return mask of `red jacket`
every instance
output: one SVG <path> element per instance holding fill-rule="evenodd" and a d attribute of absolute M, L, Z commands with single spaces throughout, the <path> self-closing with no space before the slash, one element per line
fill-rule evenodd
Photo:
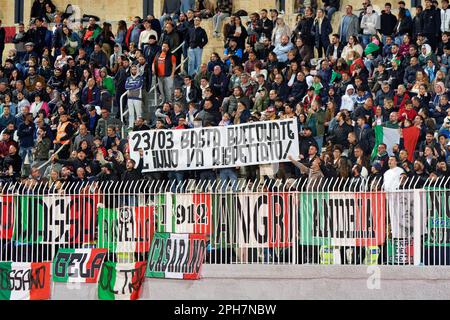
<path fill-rule="evenodd" d="M 17 149 L 18 147 L 17 143 L 13 140 L 8 140 L 10 141 L 0 141 L 0 157 L 6 157 L 9 153 L 9 149 L 11 145 L 14 145 Z"/>
<path fill-rule="evenodd" d="M 405 92 L 402 97 L 402 99 L 403 100 L 399 101 L 399 96 L 397 95 L 395 95 L 393 100 L 394 104 L 394 108 L 396 108 L 400 109 L 404 107 L 406 102 L 406 101 L 410 99 L 410 97 L 407 92 Z"/>
<path fill-rule="evenodd" d="M 399 117 L 398 119 L 400 122 L 406 120 L 404 119 L 412 120 L 416 117 L 417 113 L 413 108 L 407 111 L 405 107 L 401 107 L 398 113 Z M 406 117 L 403 115 L 405 112 L 406 116 Z"/>

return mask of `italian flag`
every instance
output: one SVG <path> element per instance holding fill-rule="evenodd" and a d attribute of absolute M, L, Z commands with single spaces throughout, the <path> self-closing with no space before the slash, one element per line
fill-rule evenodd
<path fill-rule="evenodd" d="M 98 298 L 101 300 L 135 300 L 139 299 L 142 289 L 142 285 L 145 279 L 146 263 L 145 261 L 132 263 L 119 263 L 108 261 L 103 264 L 102 270 L 98 284 Z"/>
<path fill-rule="evenodd" d="M 187 279 L 192 280 L 199 279 L 200 269 L 203 263 L 206 246 L 206 235 L 198 234 L 155 233 L 148 259 L 146 277 L 153 278 Z"/>
<path fill-rule="evenodd" d="M 101 261 L 99 256 L 102 252 L 106 252 L 106 249 L 75 249 L 71 248 L 67 249 L 65 248 L 63 249 L 59 249 L 58 254 L 62 253 L 67 254 L 82 254 L 87 256 L 83 263 L 79 261 L 75 262 L 66 261 L 63 267 L 65 272 L 63 277 L 56 275 L 56 268 L 62 266 L 57 266 L 57 261 L 58 256 L 54 259 L 53 264 L 53 278 L 52 276 L 54 282 L 72 283 L 96 283 L 100 272 L 100 268 L 94 270 L 94 272 L 91 277 L 84 277 L 80 275 L 81 270 L 91 270 L 94 264 L 97 265 L 103 263 L 104 256 L 101 256 Z"/>
<path fill-rule="evenodd" d="M 387 152 L 389 156 L 393 155 L 393 146 L 400 143 L 400 129 L 395 129 L 377 125 L 374 127 L 375 135 L 375 145 L 372 154 L 372 158 L 375 158 L 378 152 L 378 146 L 382 143 L 386 144 L 387 148 Z"/>
<path fill-rule="evenodd" d="M 50 293 L 51 289 L 50 284 L 50 262 L 40 263 L 28 263 L 0 262 L 0 300 L 46 300 L 50 298 Z"/>
<path fill-rule="evenodd" d="M 124 207 L 116 209 L 98 208 L 98 248 L 107 248 L 109 252 L 120 253 L 146 253 L 149 251 L 154 230 L 154 207 Z"/>

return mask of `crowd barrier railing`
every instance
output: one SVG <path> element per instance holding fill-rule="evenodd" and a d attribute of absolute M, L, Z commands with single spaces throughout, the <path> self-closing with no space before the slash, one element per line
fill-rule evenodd
<path fill-rule="evenodd" d="M 238 180 L 234 182 L 187 180 L 181 183 L 153 180 L 85 183 L 21 184 L 5 184 L 0 189 L 0 261 L 25 262 L 38 262 L 51 261 L 60 248 L 107 248 L 109 260 L 117 262 L 146 261 L 153 236 L 157 233 L 206 235 L 208 245 L 205 254 L 205 264 L 305 264 L 344 265 L 450 265 L 450 177 L 423 180 L 410 178 L 382 183 L 376 179 L 314 179 L 262 180 L 258 181 Z"/>

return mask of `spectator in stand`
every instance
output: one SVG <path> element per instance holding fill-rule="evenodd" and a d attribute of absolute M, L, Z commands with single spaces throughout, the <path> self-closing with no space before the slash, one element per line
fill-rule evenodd
<path fill-rule="evenodd" d="M 139 75 L 137 66 L 133 65 L 131 68 L 131 74 L 127 79 L 125 85 L 125 89 L 127 90 L 128 96 L 129 123 L 127 124 L 130 130 L 134 124 L 136 118 L 142 116 L 142 105 L 143 89 L 144 81 L 143 76 Z"/>
<path fill-rule="evenodd" d="M 232 0 L 218 0 L 217 3 L 216 12 L 212 19 L 213 19 L 213 36 L 215 37 L 219 37 L 222 29 L 222 26 L 223 20 L 230 16 L 232 12 Z"/>
<path fill-rule="evenodd" d="M 188 64 L 188 75 L 192 76 L 197 73 L 200 65 L 204 46 L 208 43 L 208 38 L 206 33 L 204 29 L 200 26 L 201 22 L 201 18 L 197 17 L 194 20 L 194 27 L 189 29 L 186 38 L 189 47 L 188 52 L 189 61 Z"/>
<path fill-rule="evenodd" d="M 328 47 L 330 43 L 329 40 L 329 36 L 332 32 L 332 27 L 329 18 L 326 17 L 324 11 L 318 8 L 316 17 L 314 21 L 313 28 L 312 30 L 315 37 L 315 46 L 318 52 L 318 57 L 321 58 L 325 54 Z"/>

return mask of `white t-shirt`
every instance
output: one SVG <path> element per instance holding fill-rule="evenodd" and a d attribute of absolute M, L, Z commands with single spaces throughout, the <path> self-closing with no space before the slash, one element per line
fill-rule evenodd
<path fill-rule="evenodd" d="M 387 170 L 384 174 L 384 185 L 385 191 L 393 191 L 398 190 L 398 189 L 400 185 L 400 177 L 402 173 L 404 173 L 403 169 L 399 167 L 395 167 L 395 168 Z"/>

